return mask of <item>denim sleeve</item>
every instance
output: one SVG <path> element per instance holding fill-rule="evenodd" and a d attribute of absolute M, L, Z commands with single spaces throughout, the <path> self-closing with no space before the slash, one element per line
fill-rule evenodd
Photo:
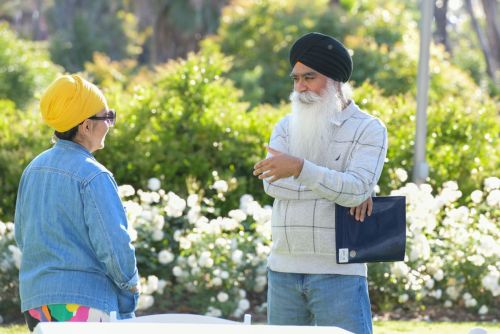
<path fill-rule="evenodd" d="M 14 236 L 16 242 L 21 252 L 23 251 L 24 245 L 24 241 L 22 235 L 22 220 L 21 207 L 23 206 L 22 201 L 22 195 L 24 191 L 24 172 L 20 182 L 20 183 L 17 195 L 14 221 L 15 225 Z"/>
<path fill-rule="evenodd" d="M 134 248 L 127 230 L 128 224 L 125 211 L 118 194 L 116 183 L 110 174 L 104 172 L 97 174 L 84 188 L 83 193 L 85 212 L 85 218 L 91 242 L 98 258 L 105 267 L 107 276 L 113 280 L 118 289 L 119 313 L 132 313 L 136 307 L 137 299 L 129 290 L 138 284 L 139 279 Z"/>

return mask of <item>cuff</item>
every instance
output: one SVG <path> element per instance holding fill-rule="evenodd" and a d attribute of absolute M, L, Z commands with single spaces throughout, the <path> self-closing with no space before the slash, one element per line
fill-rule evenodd
<path fill-rule="evenodd" d="M 136 270 L 133 276 L 129 281 L 120 283 L 117 283 L 118 287 L 123 290 L 130 290 L 138 285 L 139 281 L 139 277 L 137 269 Z"/>
<path fill-rule="evenodd" d="M 323 172 L 324 167 L 318 166 L 311 162 L 305 159 L 304 160 L 303 166 L 301 172 L 298 177 L 295 178 L 295 180 L 308 186 L 315 183 L 319 182 L 320 179 Z"/>

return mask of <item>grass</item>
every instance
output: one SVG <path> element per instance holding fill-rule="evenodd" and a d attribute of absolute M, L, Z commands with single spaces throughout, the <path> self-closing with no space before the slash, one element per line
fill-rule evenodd
<path fill-rule="evenodd" d="M 486 329 L 489 334 L 500 334 L 500 323 L 484 323 L 464 322 L 460 323 L 450 322 L 435 322 L 413 321 L 376 321 L 374 324 L 374 334 L 426 334 L 430 333 L 447 334 L 467 334 L 469 330 L 475 327 L 480 327 Z M 0 325 L 0 334 L 29 334 L 28 328 L 24 325 Z"/>
<path fill-rule="evenodd" d="M 426 334 L 430 333 L 443 334 L 467 334 L 473 327 L 480 327 L 487 330 L 488 334 L 500 334 L 500 323 L 485 323 L 463 322 L 436 322 L 414 321 L 376 321 L 374 324 L 374 333 L 377 334 L 419 334 L 421 333 Z"/>

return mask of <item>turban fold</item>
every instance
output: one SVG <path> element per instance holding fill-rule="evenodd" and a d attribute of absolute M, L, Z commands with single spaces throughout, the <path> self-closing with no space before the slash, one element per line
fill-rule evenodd
<path fill-rule="evenodd" d="M 347 82 L 351 75 L 353 66 L 351 57 L 343 44 L 333 37 L 316 32 L 312 32 L 302 36 L 294 43 L 290 51 L 289 58 L 292 69 L 298 61 L 299 62 L 336 81 L 343 82 Z"/>
<path fill-rule="evenodd" d="M 98 87 L 77 75 L 64 75 L 52 82 L 43 95 L 40 101 L 40 109 L 44 122 L 59 132 L 64 132 L 69 130 L 88 118 L 107 108 L 107 103 L 104 96 Z"/>

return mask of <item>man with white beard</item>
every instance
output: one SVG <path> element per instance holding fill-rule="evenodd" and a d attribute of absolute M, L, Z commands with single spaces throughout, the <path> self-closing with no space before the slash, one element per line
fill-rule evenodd
<path fill-rule="evenodd" d="M 367 264 L 337 264 L 335 246 L 335 203 L 351 208 L 351 212 L 361 223 L 366 215 L 371 213 L 371 195 L 381 173 L 387 150 L 387 131 L 381 121 L 362 111 L 350 98 L 346 83 L 352 74 L 352 60 L 346 48 L 333 37 L 317 33 L 309 33 L 297 39 L 290 51 L 291 76 L 295 85 L 291 95 L 292 113 L 284 117 L 276 126 L 270 139 L 267 158 L 257 163 L 254 168 L 254 174 L 264 181 L 264 191 L 274 198 L 272 218 L 272 233 L 273 245 L 268 261 L 268 323 L 275 325 L 306 325 L 337 326 L 355 333 L 372 333 L 372 324 L 367 282 Z"/>

